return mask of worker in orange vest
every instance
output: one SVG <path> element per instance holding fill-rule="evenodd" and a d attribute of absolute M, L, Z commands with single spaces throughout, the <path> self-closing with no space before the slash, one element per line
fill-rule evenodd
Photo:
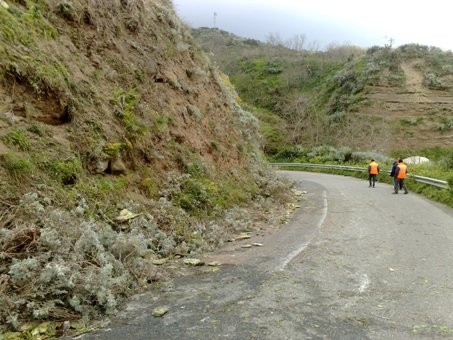
<path fill-rule="evenodd" d="M 403 159 L 399 159 L 398 162 L 395 175 L 396 181 L 394 188 L 394 194 L 398 194 L 398 190 L 403 190 L 404 188 L 404 194 L 408 194 L 408 192 L 405 182 L 404 184 L 404 180 L 407 176 L 407 165 L 401 160 Z"/>
<path fill-rule="evenodd" d="M 368 166 L 369 180 L 369 187 L 375 187 L 375 184 L 377 175 L 380 171 L 378 163 L 373 159 L 371 159 L 371 161 Z"/>

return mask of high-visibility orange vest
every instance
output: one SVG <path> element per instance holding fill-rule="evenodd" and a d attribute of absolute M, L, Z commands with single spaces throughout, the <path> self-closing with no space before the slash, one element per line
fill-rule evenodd
<path fill-rule="evenodd" d="M 374 162 L 372 162 L 369 164 L 370 168 L 369 174 L 375 175 L 378 174 L 378 163 Z"/>
<path fill-rule="evenodd" d="M 397 166 L 399 170 L 397 175 L 397 179 L 402 179 L 406 178 L 407 170 L 407 166 L 403 163 L 401 163 L 397 165 Z"/>

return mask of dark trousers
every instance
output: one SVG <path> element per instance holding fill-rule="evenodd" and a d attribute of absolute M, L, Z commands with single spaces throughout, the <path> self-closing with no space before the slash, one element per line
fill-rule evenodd
<path fill-rule="evenodd" d="M 404 179 L 396 179 L 396 181 L 394 187 L 395 193 L 398 193 L 399 190 L 404 190 L 405 193 L 409 193 L 408 192 L 406 185 L 404 181 Z"/>
<path fill-rule="evenodd" d="M 374 188 L 375 184 L 377 175 L 375 174 L 369 174 L 369 184 L 370 188 L 372 185 Z"/>

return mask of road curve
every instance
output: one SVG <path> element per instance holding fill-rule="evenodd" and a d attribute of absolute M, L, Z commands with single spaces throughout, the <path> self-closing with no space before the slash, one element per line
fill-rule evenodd
<path fill-rule="evenodd" d="M 369 188 L 366 181 L 348 177 L 302 172 L 279 172 L 295 180 L 297 189 L 308 191 L 290 223 L 268 235 L 257 235 L 250 241 L 263 243 L 263 247 L 244 249 L 237 243 L 230 244 L 219 252 L 207 255 L 206 260 L 221 259 L 224 264 L 220 271 L 208 274 L 203 272 L 182 278 L 158 291 L 149 292 L 133 298 L 108 328 L 85 336 L 84 339 L 365 339 L 442 339 L 453 336 L 453 273 L 451 266 L 453 259 L 453 210 L 429 201 L 413 193 L 393 195 L 390 185 L 378 183 L 375 189 Z M 152 309 L 166 305 L 170 311 L 162 318 L 151 317 Z"/>

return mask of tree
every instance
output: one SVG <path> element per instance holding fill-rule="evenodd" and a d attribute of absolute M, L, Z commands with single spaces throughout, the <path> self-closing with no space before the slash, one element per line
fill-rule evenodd
<path fill-rule="evenodd" d="M 272 33 L 269 33 L 266 39 L 266 42 L 271 45 L 274 46 L 283 46 L 284 44 L 283 40 L 282 39 L 279 34 L 280 33 L 274 32 L 270 32 Z"/>
<path fill-rule="evenodd" d="M 320 45 L 319 41 L 315 40 L 311 42 L 308 45 L 308 50 L 312 52 L 316 52 L 320 50 Z"/>
<path fill-rule="evenodd" d="M 293 49 L 297 51 L 303 51 L 306 39 L 306 35 L 304 34 L 299 34 L 294 36 L 285 43 L 285 46 L 291 49 Z"/>

